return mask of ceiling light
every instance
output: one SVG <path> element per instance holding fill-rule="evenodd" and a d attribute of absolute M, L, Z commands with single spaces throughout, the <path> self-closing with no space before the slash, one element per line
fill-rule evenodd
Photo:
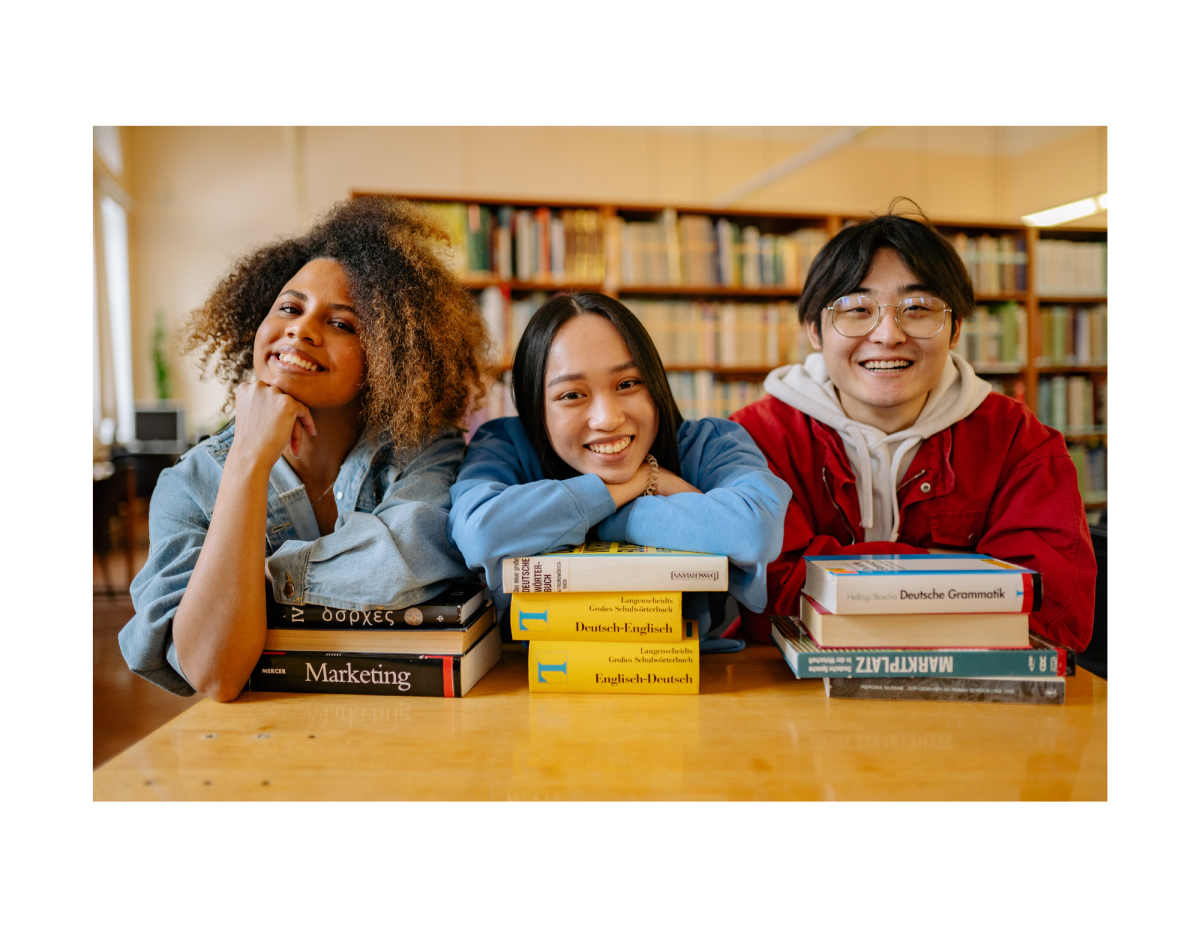
<path fill-rule="evenodd" d="M 1107 192 L 1096 197 L 1092 197 L 1038 212 L 1022 216 L 1022 220 L 1026 225 L 1043 227 L 1057 225 L 1088 216 L 1107 209 Z"/>

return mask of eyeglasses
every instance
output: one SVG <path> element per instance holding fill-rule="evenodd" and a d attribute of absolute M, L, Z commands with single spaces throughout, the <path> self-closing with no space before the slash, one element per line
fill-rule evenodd
<path fill-rule="evenodd" d="M 913 297 L 903 300 L 899 305 L 880 305 L 871 297 L 864 295 L 848 295 L 840 298 L 824 309 L 830 312 L 831 323 L 838 333 L 847 337 L 861 337 L 870 333 L 881 321 L 883 308 L 896 309 L 895 320 L 905 334 L 915 339 L 927 339 L 939 334 L 946 324 L 946 315 L 953 312 L 944 301 L 936 297 Z"/>

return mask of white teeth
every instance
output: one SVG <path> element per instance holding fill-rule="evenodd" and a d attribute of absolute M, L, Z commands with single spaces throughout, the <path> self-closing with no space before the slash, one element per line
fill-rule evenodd
<path fill-rule="evenodd" d="M 868 361 L 863 364 L 867 369 L 878 370 L 905 368 L 911 365 L 912 361 L 898 360 L 891 361 Z"/>
<path fill-rule="evenodd" d="M 292 365 L 297 366 L 312 371 L 317 371 L 319 368 L 315 365 L 295 355 L 281 353 L 278 356 L 280 361 Z"/>
<path fill-rule="evenodd" d="M 590 444 L 586 446 L 594 452 L 602 454 L 613 454 L 621 452 L 630 445 L 632 439 L 625 437 L 615 442 L 602 444 Z"/>

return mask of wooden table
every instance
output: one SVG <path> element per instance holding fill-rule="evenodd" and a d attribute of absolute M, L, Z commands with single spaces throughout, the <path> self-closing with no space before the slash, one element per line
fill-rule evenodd
<path fill-rule="evenodd" d="M 1065 706 L 828 700 L 819 680 L 796 681 L 773 646 L 750 644 L 743 653 L 703 657 L 700 696 L 552 695 L 528 693 L 524 650 L 506 645 L 502 661 L 463 699 L 247 693 L 230 705 L 202 701 L 94 772 L 95 800 L 540 800 L 879 800 L 1107 800 L 1106 682 L 1082 670 L 1068 680 Z"/>

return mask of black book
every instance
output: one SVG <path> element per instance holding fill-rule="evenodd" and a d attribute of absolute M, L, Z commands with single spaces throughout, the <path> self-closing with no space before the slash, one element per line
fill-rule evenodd
<path fill-rule="evenodd" d="M 462 697 L 499 661 L 501 653 L 499 628 L 493 625 L 492 629 L 465 654 L 447 655 L 387 654 L 331 652 L 326 653 L 304 652 L 264 651 L 245 685 L 245 691 L 409 696 Z"/>
<path fill-rule="evenodd" d="M 1022 704 L 1065 704 L 1065 681 L 1063 677 L 1052 678 L 986 677 L 964 678 L 942 677 L 881 677 L 877 678 L 824 678 L 826 695 L 832 698 L 858 699 L 975 702 L 992 702 Z"/>
<path fill-rule="evenodd" d="M 404 654 L 464 654 L 495 625 L 495 611 L 490 602 L 484 604 L 463 624 L 452 623 L 414 627 L 403 623 L 392 628 L 374 626 L 350 628 L 342 626 L 308 628 L 304 627 L 268 628 L 263 649 L 272 651 L 342 652 Z"/>
<path fill-rule="evenodd" d="M 400 630 L 405 628 L 422 629 L 458 624 L 463 626 L 475 614 L 485 599 L 485 588 L 481 583 L 465 582 L 455 584 L 442 593 L 424 602 L 400 609 L 386 609 L 365 605 L 357 609 L 349 609 L 313 604 L 292 605 L 271 600 L 267 605 L 267 628 L 348 629 L 370 628 Z"/>

